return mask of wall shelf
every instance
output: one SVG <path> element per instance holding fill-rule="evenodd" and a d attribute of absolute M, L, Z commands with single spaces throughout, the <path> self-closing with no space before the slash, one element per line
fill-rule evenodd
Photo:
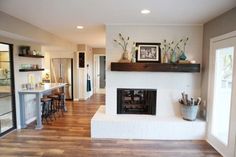
<path fill-rule="evenodd" d="M 112 62 L 111 65 L 111 71 L 128 71 L 145 72 L 186 72 L 193 73 L 200 72 L 200 64 L 173 64 L 155 63 L 126 63 Z"/>
<path fill-rule="evenodd" d="M 44 58 L 44 56 L 38 55 L 29 55 L 19 54 L 20 57 L 24 57 L 35 58 Z"/>
<path fill-rule="evenodd" d="M 25 72 L 38 71 L 44 71 L 44 69 L 19 69 L 20 72 Z"/>

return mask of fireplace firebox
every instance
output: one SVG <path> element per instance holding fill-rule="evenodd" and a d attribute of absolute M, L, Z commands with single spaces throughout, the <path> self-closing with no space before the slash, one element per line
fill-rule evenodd
<path fill-rule="evenodd" d="M 117 114 L 142 114 L 155 115 L 156 113 L 156 96 L 157 92 L 156 89 L 136 89 L 118 88 L 117 91 Z"/>

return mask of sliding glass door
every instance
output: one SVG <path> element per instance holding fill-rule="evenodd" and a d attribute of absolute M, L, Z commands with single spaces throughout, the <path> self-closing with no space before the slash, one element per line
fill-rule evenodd
<path fill-rule="evenodd" d="M 16 128 L 15 106 L 15 102 L 14 83 L 14 79 L 13 60 L 13 45 L 2 43 L 0 43 L 0 136 Z"/>

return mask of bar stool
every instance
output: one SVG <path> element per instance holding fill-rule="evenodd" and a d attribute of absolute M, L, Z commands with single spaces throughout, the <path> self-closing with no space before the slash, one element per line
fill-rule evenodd
<path fill-rule="evenodd" d="M 58 95 L 58 111 L 60 112 L 61 110 L 62 117 L 64 115 L 65 107 L 65 93 L 61 92 L 57 92 L 59 93 L 55 93 L 55 95 Z"/>
<path fill-rule="evenodd" d="M 50 94 L 52 95 L 47 96 L 52 99 L 51 111 L 54 116 L 55 120 L 56 119 L 55 115 L 59 109 L 58 110 L 59 106 L 58 108 L 59 103 L 58 99 L 59 101 L 59 96 L 54 94 Z M 60 115 L 59 116 L 60 118 Z"/>
<path fill-rule="evenodd" d="M 41 114 L 42 122 L 45 118 L 46 123 L 49 124 L 48 119 L 49 117 L 51 120 L 50 113 L 50 108 L 52 99 L 44 97 L 42 99 L 41 97 L 42 107 L 42 116 Z"/>

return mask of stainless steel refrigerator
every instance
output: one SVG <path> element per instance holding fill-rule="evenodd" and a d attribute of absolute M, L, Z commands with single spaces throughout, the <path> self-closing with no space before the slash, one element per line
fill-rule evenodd
<path fill-rule="evenodd" d="M 67 84 L 65 89 L 66 99 L 69 100 L 73 100 L 73 59 L 69 58 L 55 58 L 51 59 L 51 82 L 54 83 L 65 83 Z"/>

